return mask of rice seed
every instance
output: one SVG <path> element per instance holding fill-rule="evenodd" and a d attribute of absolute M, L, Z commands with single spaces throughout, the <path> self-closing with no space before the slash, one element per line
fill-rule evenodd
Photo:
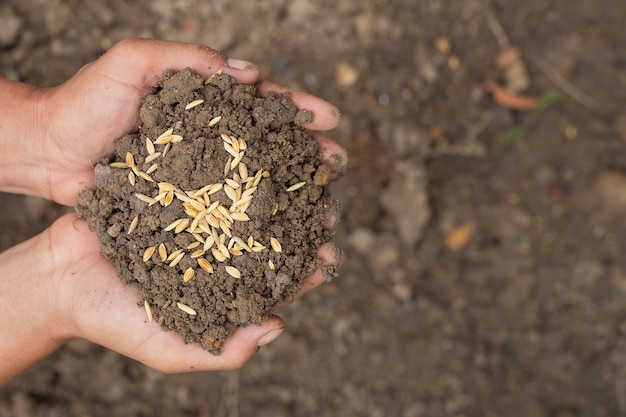
<path fill-rule="evenodd" d="M 212 235 L 210 236 L 208 236 L 204 243 L 203 248 L 204 251 L 208 251 L 214 245 L 215 239 Z"/>
<path fill-rule="evenodd" d="M 196 201 L 189 197 L 185 194 L 184 193 L 175 191 L 175 195 L 180 201 L 187 202 Z"/>
<path fill-rule="evenodd" d="M 250 235 L 247 241 L 248 246 L 250 247 L 254 246 L 255 241 L 253 237 L 251 236 Z"/>
<path fill-rule="evenodd" d="M 226 272 L 233 277 L 238 279 L 241 278 L 241 273 L 237 268 L 227 265 L 225 268 Z"/>
<path fill-rule="evenodd" d="M 186 282 L 190 281 L 194 276 L 195 274 L 195 270 L 192 268 L 188 268 L 184 273 L 183 277 L 183 281 Z"/>
<path fill-rule="evenodd" d="M 144 159 L 144 163 L 148 164 L 154 161 L 159 157 L 161 156 L 161 152 L 155 152 L 149 155 Z"/>
<path fill-rule="evenodd" d="M 115 168 L 123 169 L 128 168 L 128 165 L 124 162 L 113 162 L 109 164 L 110 167 Z"/>
<path fill-rule="evenodd" d="M 151 258 L 154 254 L 156 251 L 156 246 L 151 246 L 146 249 L 143 254 L 143 262 L 146 262 L 151 259 Z"/>
<path fill-rule="evenodd" d="M 188 250 L 194 249 L 200 245 L 202 243 L 198 241 L 195 241 L 191 243 L 185 248 Z"/>
<path fill-rule="evenodd" d="M 276 215 L 277 212 L 279 207 L 278 203 L 275 203 L 274 207 L 271 214 L 272 216 Z"/>
<path fill-rule="evenodd" d="M 270 259 L 268 262 L 268 266 L 271 271 L 274 271 L 275 270 L 275 266 L 273 262 Z"/>
<path fill-rule="evenodd" d="M 144 300 L 144 306 L 149 322 L 152 322 L 153 320 L 153 314 L 150 305 L 147 300 Z"/>
<path fill-rule="evenodd" d="M 244 154 L 243 150 L 241 153 L 240 151 L 238 155 L 231 163 L 230 169 L 233 170 L 241 161 L 244 155 Z"/>
<path fill-rule="evenodd" d="M 165 158 L 166 154 L 167 154 L 171 147 L 171 143 L 167 143 L 162 153 L 163 158 Z"/>
<path fill-rule="evenodd" d="M 226 261 L 227 258 L 217 249 L 212 249 L 211 254 L 212 252 L 213 257 L 219 262 L 223 262 Z"/>
<path fill-rule="evenodd" d="M 239 174 L 242 179 L 247 179 L 248 177 L 248 169 L 246 164 L 242 163 L 241 162 L 238 166 Z"/>
<path fill-rule="evenodd" d="M 223 221 L 220 221 L 219 227 L 228 237 L 232 237 L 232 232 L 230 229 L 230 227 L 227 222 Z"/>
<path fill-rule="evenodd" d="M 205 101 L 201 99 L 197 100 L 195 100 L 189 103 L 185 106 L 185 110 L 189 110 L 203 103 Z"/>
<path fill-rule="evenodd" d="M 250 247 L 244 240 L 239 237 L 236 236 L 232 239 L 244 249 L 249 252 L 251 252 L 251 248 Z"/>
<path fill-rule="evenodd" d="M 239 221 L 248 221 L 250 220 L 249 216 L 245 213 L 239 212 L 234 212 L 236 213 L 232 213 L 231 216 L 234 220 Z"/>
<path fill-rule="evenodd" d="M 158 169 L 158 164 L 153 164 L 146 170 L 146 174 L 152 174 L 154 172 Z"/>
<path fill-rule="evenodd" d="M 232 145 L 232 141 L 229 136 L 224 134 L 220 134 L 220 136 L 224 142 L 229 143 L 227 144 Z"/>
<path fill-rule="evenodd" d="M 189 226 L 187 231 L 190 233 L 195 233 L 197 228 L 198 228 L 199 222 L 199 218 L 197 215 L 191 222 L 190 226 Z"/>
<path fill-rule="evenodd" d="M 173 252 L 167 257 L 166 261 L 169 262 L 176 258 L 178 256 L 182 253 L 184 252 L 182 251 L 184 250 L 180 249 Z"/>
<path fill-rule="evenodd" d="M 170 135 L 166 136 L 164 136 L 160 137 L 154 141 L 154 144 L 157 145 L 165 145 L 170 144 L 172 140 L 172 136 Z"/>
<path fill-rule="evenodd" d="M 185 255 L 184 251 L 175 258 L 174 259 L 169 265 L 169 267 L 173 267 L 177 265 L 182 259 Z"/>
<path fill-rule="evenodd" d="M 207 193 L 209 196 L 223 189 L 223 184 L 219 183 L 220 184 L 214 184 L 212 188 L 211 186 L 211 189 L 207 191 Z"/>
<path fill-rule="evenodd" d="M 135 162 L 134 157 L 131 152 L 127 152 L 125 158 L 126 165 L 129 167 L 131 167 L 135 165 Z"/>
<path fill-rule="evenodd" d="M 260 182 L 262 178 L 263 170 L 258 170 L 254 177 L 254 180 L 252 184 L 252 188 L 257 187 Z"/>
<path fill-rule="evenodd" d="M 222 243 L 220 238 L 220 244 L 218 245 L 218 249 L 226 258 L 230 258 L 230 254 L 227 247 L 226 246 L 223 242 Z M 224 236 L 225 238 L 225 235 L 221 235 L 220 237 Z"/>
<path fill-rule="evenodd" d="M 161 243 L 158 248 L 158 253 L 161 261 L 164 262 L 166 261 L 167 257 L 167 250 L 164 244 L 162 243 Z"/>
<path fill-rule="evenodd" d="M 176 234 L 180 233 L 184 230 L 186 229 L 190 222 L 189 218 L 184 218 L 186 219 L 181 219 L 180 223 L 176 226 L 174 231 L 175 231 Z"/>
<path fill-rule="evenodd" d="M 275 237 L 271 237 L 270 240 L 270 244 L 272 248 L 274 251 L 279 253 L 282 252 L 282 247 L 280 243 Z"/>
<path fill-rule="evenodd" d="M 242 193 L 241 198 L 244 198 L 252 195 L 257 189 L 257 187 L 252 187 L 247 189 Z"/>
<path fill-rule="evenodd" d="M 228 178 L 226 178 L 225 181 L 225 183 L 233 189 L 237 189 L 240 188 L 240 183 L 232 179 Z"/>
<path fill-rule="evenodd" d="M 179 135 L 172 135 L 171 138 L 171 143 L 173 144 L 181 142 L 183 139 L 183 137 Z"/>
<path fill-rule="evenodd" d="M 137 228 L 139 219 L 138 215 L 136 215 L 131 222 L 131 223 L 128 230 L 128 234 L 130 234 Z"/>
<path fill-rule="evenodd" d="M 247 149 L 247 145 L 246 141 L 242 138 L 239 138 L 238 143 L 239 141 L 239 149 L 242 150 L 242 151 Z"/>
<path fill-rule="evenodd" d="M 226 194 L 233 202 L 238 200 L 238 196 L 234 189 L 229 185 L 228 184 L 224 186 L 224 190 Z"/>
<path fill-rule="evenodd" d="M 230 136 L 231 144 L 233 149 L 237 152 L 241 151 L 240 150 L 238 139 L 234 136 Z"/>
<path fill-rule="evenodd" d="M 155 153 L 155 147 L 152 141 L 148 138 L 146 138 L 146 148 L 148 152 L 149 155 L 151 155 Z"/>
<path fill-rule="evenodd" d="M 130 185 L 134 186 L 136 183 L 136 178 L 134 173 L 132 172 L 134 171 L 129 171 L 128 174 L 128 180 L 130 184 Z"/>
<path fill-rule="evenodd" d="M 194 198 L 200 197 L 201 196 L 213 188 L 212 187 L 216 184 L 209 184 L 196 191 L 192 194 Z"/>
<path fill-rule="evenodd" d="M 239 155 L 239 153 L 229 144 L 225 142 L 223 144 L 224 148 L 233 158 L 237 158 Z"/>
<path fill-rule="evenodd" d="M 194 233 L 192 233 L 192 235 L 196 241 L 204 245 L 205 241 L 200 234 Z"/>
<path fill-rule="evenodd" d="M 143 194 L 139 193 L 135 193 L 135 197 L 140 200 L 151 205 L 152 205 L 158 202 L 153 198 Z"/>
<path fill-rule="evenodd" d="M 198 249 L 190 254 L 190 257 L 193 259 L 201 257 L 204 255 L 205 251 L 204 249 Z M 195 242 L 198 243 L 200 242 Z"/>
<path fill-rule="evenodd" d="M 164 191 L 173 191 L 177 188 L 174 185 L 168 182 L 160 182 L 156 185 L 158 185 L 159 191 L 163 192 Z"/>
<path fill-rule="evenodd" d="M 174 197 L 174 192 L 170 191 L 169 191 L 165 197 L 163 201 L 163 205 L 166 207 L 170 205 L 173 201 Z"/>
<path fill-rule="evenodd" d="M 170 136 L 173 132 L 173 128 L 170 128 L 160 135 L 155 141 L 155 142 L 164 137 L 166 137 Z"/>
<path fill-rule="evenodd" d="M 206 208 L 203 203 L 201 203 L 195 200 L 191 199 L 191 200 L 184 203 L 183 204 L 184 207 L 188 207 L 192 208 L 198 212 L 205 210 Z"/>
<path fill-rule="evenodd" d="M 168 231 L 175 229 L 183 220 L 184 219 L 177 219 L 171 223 L 163 230 Z"/>
<path fill-rule="evenodd" d="M 219 227 L 219 221 L 213 214 L 209 213 L 205 218 L 208 224 L 212 227 Z"/>
<path fill-rule="evenodd" d="M 197 315 L 197 313 L 194 309 L 187 305 L 179 302 L 177 302 L 177 307 L 184 312 L 188 314 L 193 316 Z"/>
<path fill-rule="evenodd" d="M 218 116 L 211 119 L 208 124 L 208 127 L 211 127 L 215 125 L 220 121 L 222 117 L 220 116 Z"/>
<path fill-rule="evenodd" d="M 224 169 L 224 176 L 227 176 L 230 170 L 230 168 L 232 161 L 233 158 L 230 155 L 228 159 L 226 162 Z"/>
<path fill-rule="evenodd" d="M 234 248 L 229 249 L 229 252 L 234 256 L 241 256 L 243 253 L 240 248 L 236 247 L 238 248 L 232 247 Z"/>
<path fill-rule="evenodd" d="M 266 249 L 266 247 L 262 245 L 258 246 L 255 246 L 251 247 L 252 252 L 257 252 L 255 253 L 261 252 Z"/>
<path fill-rule="evenodd" d="M 231 215 L 230 211 L 223 206 L 219 205 L 217 208 L 217 210 L 221 213 L 222 217 L 226 218 L 227 219 L 232 222 L 233 221 L 233 217 L 232 219 Z"/>
<path fill-rule="evenodd" d="M 230 206 L 233 208 L 244 205 L 246 203 L 252 200 L 252 196 L 246 196 L 248 197 L 243 197 L 237 201 L 232 204 L 234 205 Z"/>
<path fill-rule="evenodd" d="M 292 192 L 297 190 L 301 188 L 306 185 L 306 182 L 300 182 L 295 184 L 294 184 L 286 189 L 286 192 Z"/>
<path fill-rule="evenodd" d="M 207 79 L 204 83 L 206 85 L 212 82 L 212 81 L 215 77 L 216 76 L 222 74 L 222 69 L 220 69 L 209 77 Z"/>
<path fill-rule="evenodd" d="M 198 226 L 201 230 L 202 231 L 208 234 L 212 233 L 211 232 L 210 228 L 209 230 L 209 225 L 206 218 L 201 221 Z M 219 223 L 219 220 L 218 222 L 216 218 L 217 223 Z"/>
<path fill-rule="evenodd" d="M 154 182 L 154 180 L 151 176 L 144 172 L 140 171 L 138 174 L 139 177 L 147 181 Z"/>
<path fill-rule="evenodd" d="M 214 271 L 213 266 L 204 258 L 199 258 L 197 261 L 199 266 L 205 271 L 209 273 L 213 273 Z"/>

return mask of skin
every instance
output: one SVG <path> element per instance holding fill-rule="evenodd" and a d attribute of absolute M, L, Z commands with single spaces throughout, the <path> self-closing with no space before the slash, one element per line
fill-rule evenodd
<path fill-rule="evenodd" d="M 0 327 L 3 331 L 0 340 L 0 385 L 16 376 L 73 338 L 82 338 L 109 348 L 165 373 L 240 368 L 260 347 L 274 340 L 284 330 L 284 321 L 275 315 L 260 326 L 249 326 L 238 330 L 224 343 L 219 356 L 214 356 L 195 345 L 186 345 L 178 333 L 163 331 L 158 324 L 147 322 L 145 312 L 136 306 L 141 297 L 136 287 L 123 285 L 116 276 L 113 266 L 100 255 L 100 245 L 95 235 L 89 231 L 85 222 L 72 213 L 62 217 L 41 234 L 0 254 Z M 259 76 L 259 68 L 245 61 L 231 60 L 206 46 L 142 39 L 129 39 L 121 42 L 96 61 L 85 66 L 67 82 L 55 88 L 44 89 L 0 79 L 0 191 L 38 196 L 69 206 L 76 204 L 78 192 L 94 185 L 93 165 L 104 155 L 112 152 L 115 139 L 138 129 L 140 98 L 152 90 L 166 70 L 190 67 L 206 77 L 221 69 L 242 83 L 256 83 Z M 341 172 L 347 159 L 345 150 L 319 131 L 331 129 L 339 122 L 339 111 L 327 102 L 301 92 L 292 92 L 292 98 L 297 107 L 311 111 L 314 119 L 307 127 L 322 146 L 324 156 L 334 172 Z M 332 243 L 319 248 L 318 253 L 324 265 L 336 264 Z M 302 293 L 326 281 L 318 269 L 304 284 Z M 257 87 L 264 94 L 285 89 L 272 83 L 262 82 Z M 328 227 L 332 227 L 336 216 L 330 215 Z"/>

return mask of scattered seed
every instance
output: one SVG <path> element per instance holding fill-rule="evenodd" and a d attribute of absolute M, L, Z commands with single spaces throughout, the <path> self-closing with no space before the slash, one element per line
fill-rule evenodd
<path fill-rule="evenodd" d="M 194 192 L 192 195 L 195 198 L 199 197 L 208 192 L 214 185 L 215 184 L 209 184 Z"/>
<path fill-rule="evenodd" d="M 179 135 L 172 135 L 171 138 L 171 143 L 173 144 L 181 142 L 183 139 L 183 137 Z"/>
<path fill-rule="evenodd" d="M 266 249 L 266 247 L 261 245 L 262 246 L 255 246 L 251 247 L 252 252 L 261 252 Z"/>
<path fill-rule="evenodd" d="M 231 214 L 232 218 L 237 221 L 248 221 L 250 220 L 249 216 L 245 213 L 237 212 Z"/>
<path fill-rule="evenodd" d="M 204 244 L 205 241 L 200 234 L 194 233 L 192 233 L 192 235 L 196 241 L 202 244 Z"/>
<path fill-rule="evenodd" d="M 238 200 L 238 196 L 234 189 L 228 184 L 224 186 L 224 190 L 226 194 L 233 202 Z"/>
<path fill-rule="evenodd" d="M 246 196 L 248 197 L 243 197 L 237 201 L 232 204 L 234 205 L 230 206 L 233 208 L 244 205 L 244 204 L 249 202 L 252 200 L 252 196 Z"/>
<path fill-rule="evenodd" d="M 208 191 L 207 192 L 208 195 L 211 195 L 219 191 L 223 188 L 223 184 L 219 183 L 219 184 L 212 185 L 214 186 Z"/>
<path fill-rule="evenodd" d="M 184 203 L 183 205 L 188 207 L 192 208 L 198 212 L 205 210 L 206 208 L 203 203 L 201 203 L 195 200 L 191 199 L 190 201 Z"/>
<path fill-rule="evenodd" d="M 163 158 L 164 158 L 170 149 L 171 147 L 171 143 L 167 143 L 162 153 Z"/>
<path fill-rule="evenodd" d="M 184 273 L 183 277 L 183 281 L 186 282 L 187 282 L 193 278 L 195 274 L 195 270 L 192 268 L 188 268 Z"/>
<path fill-rule="evenodd" d="M 177 265 L 182 259 L 185 255 L 184 251 L 175 258 L 174 259 L 169 265 L 169 267 L 173 267 Z"/>
<path fill-rule="evenodd" d="M 175 227 L 175 233 L 180 233 L 184 230 L 186 229 L 190 222 L 189 218 L 184 218 L 186 219 L 181 219 L 180 223 Z"/>
<path fill-rule="evenodd" d="M 270 244 L 272 248 L 274 251 L 279 253 L 282 252 L 282 247 L 280 243 L 276 238 L 272 237 L 270 239 Z"/>
<path fill-rule="evenodd" d="M 279 207 L 278 203 L 275 203 L 274 207 L 271 214 L 272 216 L 276 215 L 277 212 Z"/>
<path fill-rule="evenodd" d="M 228 135 L 224 134 L 220 134 L 220 136 L 224 142 L 229 143 L 227 144 L 232 145 L 232 141 Z"/>
<path fill-rule="evenodd" d="M 136 178 L 134 173 L 132 172 L 134 171 L 129 171 L 128 174 L 128 180 L 130 184 L 130 185 L 134 186 L 136 182 Z"/>
<path fill-rule="evenodd" d="M 213 273 L 214 271 L 213 266 L 204 258 L 198 258 L 197 261 L 199 266 L 205 271 L 209 273 Z"/>
<path fill-rule="evenodd" d="M 163 205 L 166 207 L 170 205 L 173 201 L 174 197 L 174 192 L 170 191 L 169 191 L 165 197 L 163 201 Z"/>
<path fill-rule="evenodd" d="M 201 99 L 197 100 L 195 100 L 189 103 L 185 106 L 185 110 L 189 110 L 203 103 L 205 101 Z"/>
<path fill-rule="evenodd" d="M 167 258 L 167 250 L 164 244 L 162 242 L 159 246 L 158 251 L 159 256 L 162 262 L 165 262 Z"/>
<path fill-rule="evenodd" d="M 187 202 L 196 201 L 189 197 L 185 194 L 184 193 L 175 191 L 175 197 L 184 202 Z"/>
<path fill-rule="evenodd" d="M 171 223 L 163 230 L 168 231 L 175 229 L 180 223 L 181 223 L 183 219 L 177 219 Z"/>
<path fill-rule="evenodd" d="M 225 268 L 226 272 L 233 277 L 238 279 L 241 278 L 241 272 L 237 269 L 234 267 L 226 265 Z"/>
<path fill-rule="evenodd" d="M 167 257 L 166 261 L 171 261 L 184 252 L 182 251 L 184 250 L 180 249 L 173 252 Z"/>
<path fill-rule="evenodd" d="M 236 189 L 240 188 L 240 183 L 232 179 L 228 178 L 226 180 L 225 178 L 225 183 L 231 187 L 232 189 Z"/>
<path fill-rule="evenodd" d="M 260 182 L 262 178 L 263 170 L 260 170 L 255 174 L 254 181 L 252 184 L 252 187 L 257 187 Z"/>
<path fill-rule="evenodd" d="M 212 252 L 211 252 L 213 256 L 218 262 L 222 262 L 226 261 L 227 258 L 217 249 L 212 249 Z"/>
<path fill-rule="evenodd" d="M 241 256 L 243 254 L 240 248 L 236 247 L 238 248 L 233 248 L 229 249 L 229 252 L 234 256 Z"/>
<path fill-rule="evenodd" d="M 226 245 L 222 242 L 220 242 L 219 246 L 218 244 L 218 249 L 226 258 L 230 258 L 230 254 Z M 225 235 L 221 235 L 220 237 L 224 236 L 225 238 Z M 219 240 L 221 241 L 221 239 Z"/>
<path fill-rule="evenodd" d="M 268 266 L 270 270 L 274 271 L 275 270 L 275 266 L 273 262 L 270 259 L 268 262 Z"/>
<path fill-rule="evenodd" d="M 155 141 L 155 142 L 162 138 L 170 136 L 173 132 L 173 128 L 170 128 L 161 134 Z"/>
<path fill-rule="evenodd" d="M 257 187 L 252 187 L 247 189 L 242 193 L 241 198 L 245 198 L 252 195 L 257 189 Z"/>
<path fill-rule="evenodd" d="M 150 246 L 152 247 L 148 247 L 144 252 L 143 257 L 143 262 L 146 262 L 152 257 L 156 250 L 156 247 L 154 246 Z"/>
<path fill-rule="evenodd" d="M 214 244 L 215 240 L 213 236 L 211 235 L 212 236 L 208 236 L 204 243 L 203 248 L 204 251 L 208 251 Z"/>
<path fill-rule="evenodd" d="M 161 152 L 154 152 L 146 157 L 144 161 L 144 163 L 148 164 L 152 162 L 161 156 Z"/>
<path fill-rule="evenodd" d="M 135 193 L 136 198 L 137 198 L 142 201 L 151 205 L 157 203 L 157 201 L 153 198 L 143 194 L 137 193 Z"/>
<path fill-rule="evenodd" d="M 213 74 L 209 77 L 207 79 L 204 83 L 206 85 L 212 82 L 216 75 L 218 75 L 222 74 L 222 68 L 215 73 Z"/>
<path fill-rule="evenodd" d="M 229 157 L 225 165 L 224 170 L 224 176 L 227 176 L 230 170 L 230 168 L 232 161 L 233 158 L 229 156 Z"/>
<path fill-rule="evenodd" d="M 215 125 L 220 121 L 222 117 L 220 116 L 218 116 L 211 119 L 208 124 L 208 127 L 211 127 Z"/>
<path fill-rule="evenodd" d="M 198 241 L 195 241 L 191 243 L 185 248 L 188 250 L 194 249 L 200 245 L 202 243 Z"/>
<path fill-rule="evenodd" d="M 147 181 L 154 182 L 154 180 L 151 176 L 144 172 L 140 171 L 138 174 L 139 177 Z"/>
<path fill-rule="evenodd" d="M 130 234 L 137 228 L 139 219 L 138 216 L 139 215 L 136 215 L 131 222 L 131 223 L 128 230 L 128 234 Z"/>
<path fill-rule="evenodd" d="M 199 223 L 199 218 L 196 216 L 191 222 L 191 223 L 187 230 L 190 233 L 195 233 L 197 230 Z"/>
<path fill-rule="evenodd" d="M 134 156 L 129 152 L 126 153 L 125 161 L 127 166 L 130 167 L 134 166 L 135 164 Z"/>
<path fill-rule="evenodd" d="M 242 179 L 244 179 L 248 178 L 248 169 L 246 164 L 242 163 L 241 162 L 238 166 L 239 174 Z"/>
<path fill-rule="evenodd" d="M 203 256 L 205 252 L 205 250 L 201 249 L 199 249 L 191 253 L 190 257 L 194 259 Z M 198 243 L 200 242 L 195 242 Z"/>
<path fill-rule="evenodd" d="M 148 152 L 149 155 L 151 155 L 155 153 L 155 147 L 151 140 L 148 138 L 146 138 L 146 148 Z"/>
<path fill-rule="evenodd" d="M 248 246 L 250 247 L 254 246 L 255 241 L 253 237 L 251 236 L 250 235 L 247 241 Z"/>
<path fill-rule="evenodd" d="M 230 227 L 228 223 L 224 221 L 220 221 L 219 227 L 228 237 L 232 237 L 232 233 L 230 229 Z"/>
<path fill-rule="evenodd" d="M 113 162 L 108 165 L 113 168 L 118 168 L 123 169 L 128 168 L 128 165 L 124 162 Z"/>
<path fill-rule="evenodd" d="M 147 171 L 146 169 L 146 174 L 151 174 L 157 170 L 158 168 L 158 164 L 152 164 L 148 169 Z"/>
<path fill-rule="evenodd" d="M 152 322 L 153 320 L 153 314 L 150 306 L 147 300 L 144 300 L 144 306 L 149 322 Z"/>
<path fill-rule="evenodd" d="M 231 144 L 233 149 L 237 152 L 241 151 L 240 150 L 239 143 L 238 139 L 234 136 L 230 136 Z"/>
<path fill-rule="evenodd" d="M 188 314 L 193 316 L 197 315 L 197 313 L 194 309 L 187 305 L 179 302 L 177 302 L 177 307 L 184 312 Z"/>
<path fill-rule="evenodd" d="M 239 149 L 242 150 L 246 150 L 247 148 L 247 144 L 243 138 L 239 138 L 238 143 L 239 141 Z"/>
<path fill-rule="evenodd" d="M 237 244 L 247 251 L 250 252 L 251 250 L 250 246 L 242 239 L 239 237 L 236 236 L 232 238 Z"/>
<path fill-rule="evenodd" d="M 239 154 L 233 147 L 233 146 L 225 142 L 223 144 L 225 150 L 234 158 L 238 158 Z"/>
<path fill-rule="evenodd" d="M 306 185 L 306 182 L 300 182 L 291 186 L 286 189 L 286 192 L 292 192 L 297 190 L 301 188 Z"/>
<path fill-rule="evenodd" d="M 238 156 L 231 162 L 230 170 L 231 168 L 231 170 L 235 168 L 241 161 L 244 155 L 244 152 L 239 152 Z"/>

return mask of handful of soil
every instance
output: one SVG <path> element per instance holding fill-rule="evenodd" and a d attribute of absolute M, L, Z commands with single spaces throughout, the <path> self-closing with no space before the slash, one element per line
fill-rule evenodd
<path fill-rule="evenodd" d="M 329 170 L 322 160 L 319 146 L 300 125 L 310 120 L 310 113 L 297 111 L 287 95 L 260 96 L 253 85 L 237 85 L 231 76 L 217 74 L 206 80 L 189 68 L 178 72 L 168 71 L 155 93 L 144 97 L 140 111 L 143 123 L 138 133 L 126 135 L 116 141 L 114 157 L 95 166 L 96 189 L 83 191 L 79 196 L 77 211 L 99 237 L 103 256 L 113 262 L 122 281 L 140 287 L 148 320 L 156 320 L 164 329 L 180 331 L 187 343 L 198 342 L 205 349 L 217 354 L 224 340 L 239 327 L 262 322 L 275 311 L 279 303 L 290 300 L 299 289 L 303 280 L 320 265 L 315 249 L 332 238 L 332 231 L 325 229 L 325 213 L 337 206 L 330 198 L 328 183 Z"/>

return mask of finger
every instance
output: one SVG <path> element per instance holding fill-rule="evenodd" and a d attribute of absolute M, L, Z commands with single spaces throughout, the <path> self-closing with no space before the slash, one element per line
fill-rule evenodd
<path fill-rule="evenodd" d="M 236 78 L 237 82 L 249 84 L 257 81 L 259 74 L 258 67 L 246 61 L 234 59 L 229 60 L 226 56 L 204 45 L 147 39 L 127 39 L 118 43 L 94 63 L 95 70 L 104 72 L 113 79 L 139 89 L 145 93 L 155 86 L 169 68 L 178 71 L 188 67 L 192 68 L 205 78 L 220 70 Z"/>
<path fill-rule="evenodd" d="M 302 127 L 313 130 L 330 130 L 337 126 L 341 114 L 338 108 L 327 102 L 312 95 L 296 91 L 267 81 L 263 81 L 256 86 L 262 95 L 267 95 L 271 92 L 280 93 L 289 93 L 294 104 L 300 110 L 307 110 L 311 112 L 313 116 L 313 120 L 309 123 L 301 125 Z"/>
<path fill-rule="evenodd" d="M 303 281 L 300 291 L 296 294 L 295 298 L 299 298 L 307 292 L 324 283 L 325 282 L 329 282 L 335 275 L 337 269 L 343 261 L 343 252 L 335 243 L 330 242 L 323 245 L 318 249 L 317 254 L 321 261 L 321 266 L 316 269 L 314 273 Z"/>
<path fill-rule="evenodd" d="M 322 157 L 330 169 L 328 180 L 334 180 L 343 175 L 346 169 L 348 161 L 348 157 L 347 150 L 325 135 L 320 132 L 312 131 L 308 133 L 319 143 L 322 150 Z"/>

